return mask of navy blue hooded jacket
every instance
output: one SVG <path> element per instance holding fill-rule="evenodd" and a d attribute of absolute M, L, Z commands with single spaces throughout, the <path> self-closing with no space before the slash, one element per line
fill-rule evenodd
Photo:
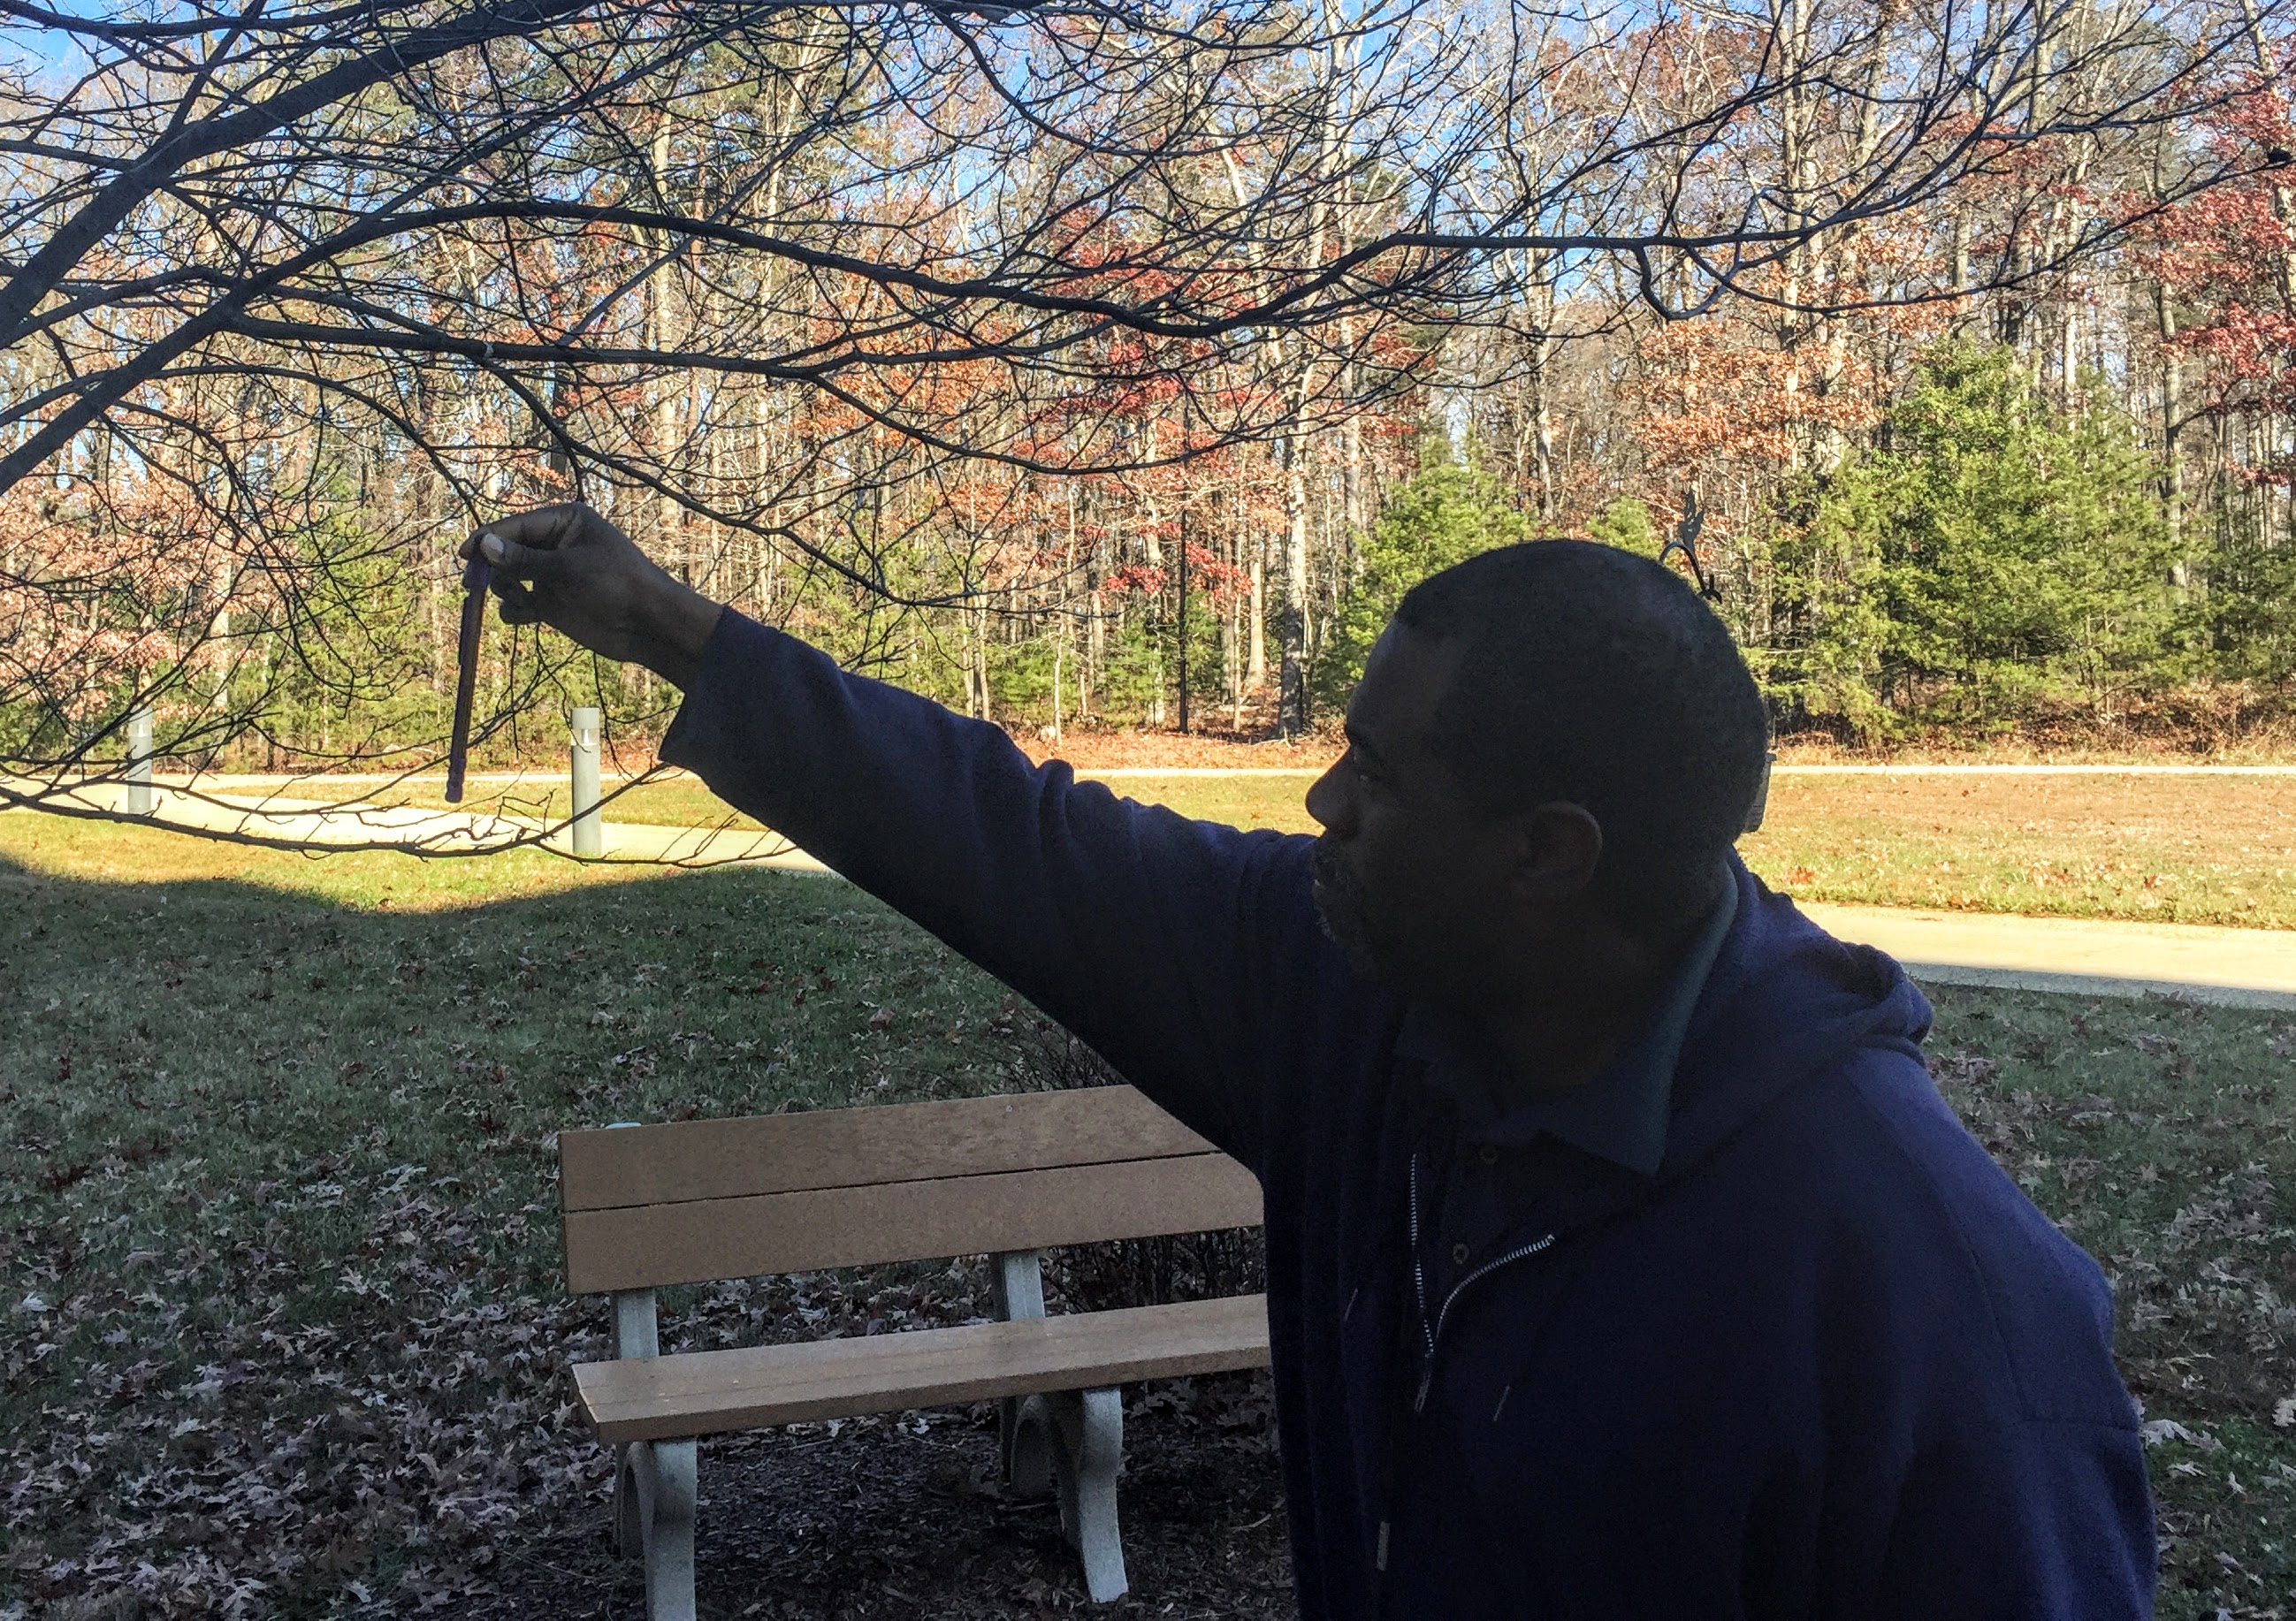
<path fill-rule="evenodd" d="M 1428 1091 L 1394 1050 L 1406 1008 L 1352 972 L 1314 912 L 1307 839 L 1193 822 L 1029 762 L 1000 732 L 889 686 L 844 675 L 816 651 L 726 612 L 663 753 L 1060 1019 L 1153 1099 L 1257 1172 L 1265 1191 L 1273 1364 L 1295 1569 L 1305 1617 L 1902 1618 L 1906 1621 L 2121 1621 L 2151 1614 L 2153 1523 L 2135 1413 L 2110 1359 L 2111 1298 L 2099 1270 L 2029 1203 L 1939 1101 L 1919 1055 L 1928 1007 L 1889 958 L 1834 941 L 1734 863 L 1739 907 L 1692 1019 L 1674 1083 L 1664 1164 L 1650 1177 L 1554 1142 L 1541 1216 L 1422 1325 L 1411 1296 L 1406 1179 Z"/>

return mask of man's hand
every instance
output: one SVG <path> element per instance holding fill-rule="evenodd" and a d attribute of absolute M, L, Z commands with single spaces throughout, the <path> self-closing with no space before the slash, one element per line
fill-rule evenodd
<path fill-rule="evenodd" d="M 592 651 L 610 659 L 638 662 L 683 689 L 691 686 L 722 607 L 680 583 L 645 556 L 625 534 L 586 504 L 570 503 L 503 518 L 488 525 L 460 549 L 466 558 L 475 550 L 492 565 L 502 619 L 508 624 L 546 623 Z"/>

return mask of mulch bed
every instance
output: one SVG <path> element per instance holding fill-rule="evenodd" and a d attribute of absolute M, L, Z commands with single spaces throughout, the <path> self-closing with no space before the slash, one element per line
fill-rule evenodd
<path fill-rule="evenodd" d="M 1268 1618 L 1296 1617 L 1266 1376 L 1176 1380 L 1128 1391 L 1120 1515 L 1131 1592 L 1105 1610 L 1087 1605 L 1077 1558 L 1062 1539 L 1052 1502 L 1014 1499 L 998 1478 L 995 1408 L 894 1416 L 703 1441 L 696 1581 L 701 1617 L 813 1621 L 899 1615 L 965 1618 L 1092 1610 L 1094 1615 Z M 633 1617 L 644 1610 L 639 1568 L 611 1551 L 608 1505 L 601 1500 L 552 1538 L 504 1551 L 492 1573 L 493 1595 L 455 1606 L 461 1621 Z"/>

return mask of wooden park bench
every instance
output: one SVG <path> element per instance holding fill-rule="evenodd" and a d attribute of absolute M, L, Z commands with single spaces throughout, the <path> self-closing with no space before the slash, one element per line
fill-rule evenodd
<path fill-rule="evenodd" d="M 1063 1531 L 1080 1551 L 1092 1599 L 1111 1601 L 1127 1590 L 1114 1502 L 1121 1442 L 1121 1384 L 1267 1365 L 1264 1296 L 1046 1316 L 1038 1252 L 1050 1247 L 1258 1225 L 1260 1191 L 1249 1173 L 1126 1085 L 959 1101 L 568 1132 L 560 1136 L 561 1202 L 569 1289 L 612 1295 L 617 1359 L 575 1365 L 579 1403 L 601 1438 L 618 1445 L 615 1527 L 624 1554 L 644 1554 L 651 1621 L 693 1617 L 697 1437 L 751 1428 L 999 1399 L 1003 1467 L 1019 1493 L 1057 1492 Z M 964 1326 L 670 1355 L 660 1355 L 654 1290 L 662 1286 L 978 1255 L 989 1255 L 996 1321 Z"/>

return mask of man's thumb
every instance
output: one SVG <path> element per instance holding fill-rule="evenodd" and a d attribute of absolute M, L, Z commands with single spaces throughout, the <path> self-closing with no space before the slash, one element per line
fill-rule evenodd
<path fill-rule="evenodd" d="M 533 580 L 553 577 L 562 570 L 565 560 L 558 551 L 529 547 L 504 538 L 489 531 L 480 535 L 479 551 L 497 571 L 517 578 Z"/>

